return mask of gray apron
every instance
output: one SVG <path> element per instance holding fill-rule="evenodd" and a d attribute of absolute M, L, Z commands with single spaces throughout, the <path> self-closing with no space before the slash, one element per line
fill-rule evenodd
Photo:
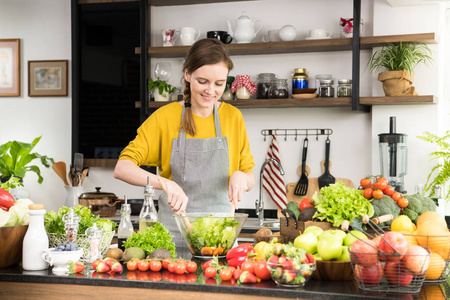
<path fill-rule="evenodd" d="M 220 212 L 225 213 L 230 211 L 231 204 L 228 198 L 228 184 L 229 164 L 228 147 L 227 138 L 222 136 L 219 115 L 216 103 L 214 106 L 214 121 L 216 133 L 216 137 L 201 139 L 194 138 L 186 139 L 186 134 L 183 130 L 179 132 L 179 137 L 173 139 L 170 164 L 172 173 L 172 180 L 178 184 L 183 190 L 189 199 L 186 210 L 187 213 L 198 212 Z M 166 226 L 167 226 L 174 237 L 172 240 L 176 244 L 178 256 L 183 253 L 178 253 L 182 248 L 187 249 L 186 244 L 180 233 L 173 216 L 174 212 L 168 204 L 167 196 L 163 192 L 159 199 L 158 220 Z M 183 105 L 182 116 L 182 120 L 185 112 L 185 109 Z"/>

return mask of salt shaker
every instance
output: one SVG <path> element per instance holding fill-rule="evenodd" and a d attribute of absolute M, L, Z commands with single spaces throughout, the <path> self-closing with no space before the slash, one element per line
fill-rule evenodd
<path fill-rule="evenodd" d="M 81 220 L 81 216 L 75 213 L 74 212 L 72 208 L 70 208 L 68 213 L 63 216 L 63 222 L 65 223 L 65 227 L 67 239 L 67 242 L 71 242 L 76 243 L 77 234 L 79 226 L 79 224 Z"/>
<path fill-rule="evenodd" d="M 147 177 L 147 184 L 144 189 L 144 200 L 143 205 L 140 212 L 139 219 L 139 231 L 144 231 L 148 227 L 152 226 L 158 221 L 157 212 L 153 201 L 154 191 L 154 187 L 150 185 L 150 179 L 151 178 Z"/>
<path fill-rule="evenodd" d="M 125 203 L 121 205 L 121 219 L 118 228 L 118 248 L 119 248 L 124 251 L 125 249 L 123 245 L 124 241 L 130 236 L 131 236 L 134 230 L 131 221 L 131 208 L 130 204 L 127 203 L 127 198 L 126 196 L 124 197 Z"/>
<path fill-rule="evenodd" d="M 30 220 L 28 228 L 23 240 L 22 259 L 22 265 L 23 269 L 32 271 L 37 270 L 43 270 L 48 268 L 48 263 L 43 260 L 42 256 L 45 250 L 49 249 L 49 240 L 44 225 L 44 215 L 46 212 L 44 204 L 30 204 L 28 208 L 30 216 Z"/>
<path fill-rule="evenodd" d="M 86 235 L 88 236 L 89 246 L 89 252 L 87 256 L 87 262 L 91 265 L 93 261 L 97 259 L 101 259 L 102 257 L 100 249 L 100 243 L 102 239 L 103 229 L 99 227 L 97 227 L 96 222 L 92 224 L 94 225 L 86 230 Z"/>

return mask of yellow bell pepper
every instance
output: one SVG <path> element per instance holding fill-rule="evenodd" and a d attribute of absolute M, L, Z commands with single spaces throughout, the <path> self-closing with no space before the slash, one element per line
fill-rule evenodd
<path fill-rule="evenodd" d="M 259 242 L 254 246 L 254 250 L 257 255 L 255 257 L 256 260 L 265 260 L 266 256 L 267 253 L 273 249 L 274 245 L 274 244 L 269 243 L 262 241 L 263 242 Z"/>

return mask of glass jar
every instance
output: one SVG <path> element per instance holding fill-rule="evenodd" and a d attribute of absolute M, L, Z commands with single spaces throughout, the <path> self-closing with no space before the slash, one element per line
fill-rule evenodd
<path fill-rule="evenodd" d="M 234 99 L 234 95 L 231 89 L 231 86 L 236 77 L 233 76 L 228 76 L 227 79 L 226 86 L 224 92 L 222 96 L 222 100 L 232 100 Z"/>
<path fill-rule="evenodd" d="M 297 68 L 293 71 L 295 72 L 292 76 L 292 94 L 295 94 L 295 89 L 303 89 L 308 88 L 308 84 L 309 78 L 306 68 Z"/>
<path fill-rule="evenodd" d="M 287 79 L 273 79 L 271 83 L 269 90 L 269 98 L 271 99 L 284 98 L 288 98 L 289 96 L 287 81 Z"/>
<path fill-rule="evenodd" d="M 351 97 L 352 95 L 352 80 L 350 79 L 340 79 L 339 81 L 338 79 L 337 93 L 337 97 Z"/>
<path fill-rule="evenodd" d="M 276 79 L 276 75 L 273 73 L 261 73 L 257 75 L 257 82 L 256 99 L 268 99 L 269 97 L 269 90 L 272 80 Z"/>
<path fill-rule="evenodd" d="M 321 80 L 328 80 L 332 79 L 332 75 L 328 74 L 317 74 L 315 77 L 315 82 L 316 94 L 319 94 L 319 89 Z"/>
<path fill-rule="evenodd" d="M 236 99 L 241 100 L 246 100 L 250 99 L 251 95 L 250 91 L 249 90 L 246 86 L 242 86 L 238 88 L 237 87 L 236 94 Z"/>
<path fill-rule="evenodd" d="M 326 80 L 321 80 L 319 90 L 319 97 L 334 97 L 334 81 L 331 79 L 324 79 Z"/>

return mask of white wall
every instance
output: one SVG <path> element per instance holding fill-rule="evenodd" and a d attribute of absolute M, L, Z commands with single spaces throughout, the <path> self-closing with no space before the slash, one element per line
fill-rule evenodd
<path fill-rule="evenodd" d="M 279 128 L 332 128 L 331 145 L 332 174 L 337 177 L 350 178 L 356 185 L 362 176 L 379 172 L 377 134 L 388 131 L 389 115 L 397 116 L 397 130 L 407 134 L 410 153 L 409 166 L 410 172 L 406 179 L 406 189 L 412 192 L 416 184 L 423 183 L 430 168 L 427 155 L 431 151 L 413 137 L 425 130 L 433 131 L 439 128 L 439 104 L 422 106 L 386 106 L 374 107 L 371 113 L 354 112 L 347 108 L 242 109 L 245 120 L 256 165 L 254 171 L 258 184 L 260 168 L 269 145 L 269 140 L 265 141 L 260 133 L 262 129 Z M 42 59 L 70 59 L 70 0 L 0 0 L 0 38 L 22 38 L 22 97 L 0 98 L 0 108 L 2 112 L 2 128 L 6 123 L 8 130 L 0 130 L 0 142 L 14 139 L 28 141 L 39 135 L 44 135 L 36 151 L 70 163 L 71 97 L 43 98 L 27 98 L 26 61 Z M 334 0 L 309 1 L 305 0 L 265 0 L 259 1 L 164 7 L 152 7 L 151 36 L 152 44 L 161 43 L 160 30 L 169 27 L 177 29 L 183 26 L 194 26 L 201 30 L 203 38 L 208 30 L 227 30 L 226 20 L 230 20 L 234 29 L 236 20 L 245 10 L 251 18 L 262 20 L 264 27 L 256 38 L 257 42 L 267 30 L 279 28 L 287 24 L 295 25 L 302 39 L 311 28 L 324 28 L 332 30 L 337 38 L 339 17 L 352 17 L 352 0 L 340 0 L 338 5 Z M 316 74 L 325 73 L 332 74 L 335 80 L 351 77 L 351 52 L 328 52 L 296 54 L 246 56 L 232 56 L 235 68 L 230 75 L 250 74 L 254 79 L 259 72 L 274 72 L 281 78 L 290 78 L 294 68 L 306 67 L 312 79 Z M 433 32 L 440 33 L 442 20 L 439 6 L 431 5 L 393 8 L 384 0 L 369 0 L 362 3 L 363 35 L 397 34 L 419 32 Z M 64 201 L 65 193 L 62 182 L 52 170 L 41 168 L 45 181 L 39 186 L 33 173 L 27 176 L 25 183 L 35 201 L 44 202 L 51 210 L 61 206 Z M 86 180 L 86 188 L 92 191 L 94 186 L 101 186 L 104 191 L 112 192 L 119 196 L 126 194 L 130 198 L 142 198 L 142 188 L 132 187 L 112 178 L 112 169 L 92 168 L 90 177 Z M 435 56 L 435 64 L 429 69 L 419 66 L 415 84 L 419 94 L 441 95 L 444 79 L 440 77 L 442 53 L 440 44 L 431 46 Z M 281 160 L 286 171 L 285 183 L 298 181 L 296 169 L 301 162 L 301 139 L 295 141 L 291 138 L 286 141 L 279 136 Z M 382 94 L 381 85 L 365 69 L 365 65 L 372 52 L 364 50 L 361 54 L 361 96 Z M 324 158 L 324 136 L 317 141 L 311 137 L 307 161 L 314 177 L 320 176 L 319 162 Z M 240 207 L 253 208 L 258 194 L 258 185 L 251 192 L 247 193 Z M 181 74 L 182 59 L 173 59 L 174 74 Z M 266 208 L 276 208 L 265 194 Z M 170 83 L 179 85 L 179 76 L 174 75 Z"/>

